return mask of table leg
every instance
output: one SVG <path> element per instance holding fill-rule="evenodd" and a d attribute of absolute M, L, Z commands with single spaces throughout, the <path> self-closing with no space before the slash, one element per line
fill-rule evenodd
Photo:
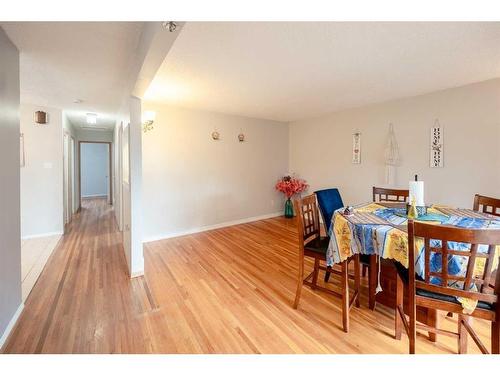
<path fill-rule="evenodd" d="M 378 273 L 377 260 L 378 256 L 376 255 L 370 255 L 369 257 L 370 261 L 369 274 L 369 308 L 374 311 L 376 299 L 376 290 L 378 277 Z"/>

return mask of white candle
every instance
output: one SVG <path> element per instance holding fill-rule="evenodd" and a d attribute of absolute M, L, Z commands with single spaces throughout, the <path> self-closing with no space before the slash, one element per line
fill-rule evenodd
<path fill-rule="evenodd" d="M 424 199 L 424 182 L 422 181 L 410 181 L 409 184 L 409 203 L 412 204 L 413 200 L 414 198 L 416 206 L 425 206 Z"/>

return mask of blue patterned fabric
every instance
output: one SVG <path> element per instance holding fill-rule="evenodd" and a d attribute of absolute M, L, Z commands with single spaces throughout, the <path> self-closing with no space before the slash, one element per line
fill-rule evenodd
<path fill-rule="evenodd" d="M 332 188 L 316 191 L 315 193 L 317 197 L 319 208 L 322 215 L 325 227 L 326 233 L 330 233 L 331 224 L 334 211 L 338 209 L 344 207 L 343 202 L 339 192 L 337 188 Z"/>

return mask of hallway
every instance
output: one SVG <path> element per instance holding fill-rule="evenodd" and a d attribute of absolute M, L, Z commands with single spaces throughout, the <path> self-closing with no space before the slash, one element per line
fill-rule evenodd
<path fill-rule="evenodd" d="M 51 257 L 26 302 L 24 311 L 4 350 L 7 353 L 109 353 L 115 349 L 121 352 L 146 352 L 147 350 L 138 339 L 143 336 L 138 330 L 143 325 L 137 324 L 148 305 L 142 278 L 129 280 L 121 239 L 121 234 L 117 228 L 112 207 L 106 204 L 106 199 L 82 200 L 82 210 L 74 218 L 69 227 L 68 234 L 63 237 Z"/>

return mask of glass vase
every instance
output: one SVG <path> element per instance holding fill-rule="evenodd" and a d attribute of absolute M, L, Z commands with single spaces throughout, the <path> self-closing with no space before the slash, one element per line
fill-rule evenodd
<path fill-rule="evenodd" d="M 284 214 L 285 218 L 293 218 L 294 216 L 293 206 L 292 202 L 290 198 L 288 198 L 285 203 L 285 210 Z"/>

